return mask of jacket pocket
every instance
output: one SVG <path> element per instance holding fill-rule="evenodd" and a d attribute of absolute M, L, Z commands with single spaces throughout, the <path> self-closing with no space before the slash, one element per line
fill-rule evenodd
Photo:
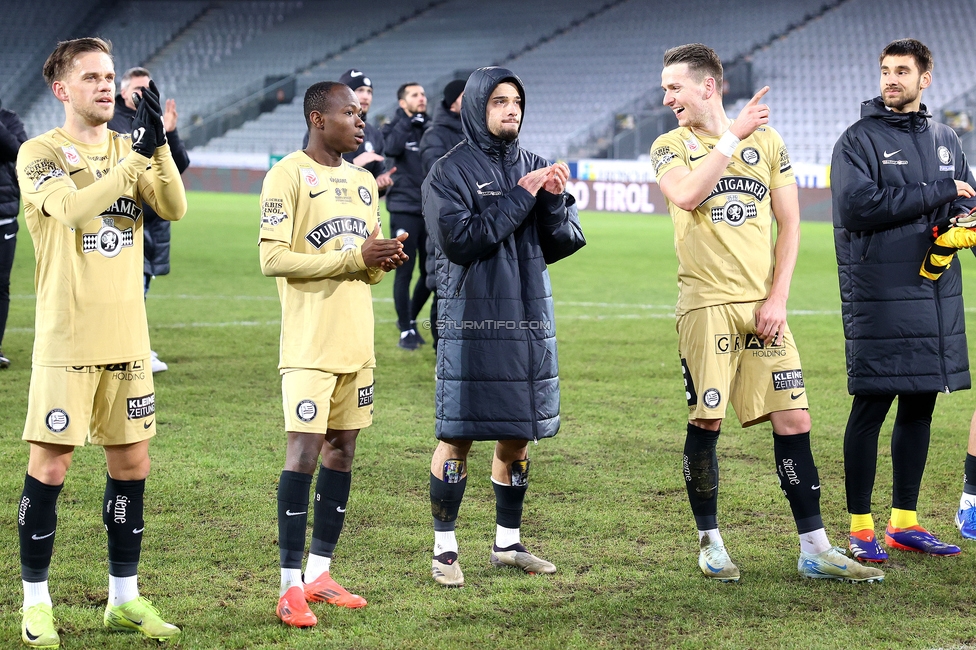
<path fill-rule="evenodd" d="M 874 233 L 869 233 L 852 240 L 852 244 L 856 247 L 856 251 L 851 251 L 857 254 L 852 255 L 852 260 L 860 263 L 864 262 L 869 258 L 871 246 L 874 238 Z"/>

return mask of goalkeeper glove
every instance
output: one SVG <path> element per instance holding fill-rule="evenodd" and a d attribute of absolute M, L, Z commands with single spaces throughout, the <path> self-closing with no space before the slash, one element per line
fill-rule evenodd
<path fill-rule="evenodd" d="M 976 229 L 961 227 L 952 227 L 938 236 L 926 254 L 920 271 L 920 275 L 932 280 L 938 280 L 942 273 L 948 269 L 957 250 L 976 246 Z"/>
<path fill-rule="evenodd" d="M 136 112 L 131 125 L 132 150 L 148 158 L 152 156 L 156 148 L 160 143 L 157 138 L 157 128 L 154 122 L 159 122 L 161 128 L 161 115 L 157 96 L 155 96 L 147 87 L 138 95 L 134 94 L 138 99 Z"/>
<path fill-rule="evenodd" d="M 932 236 L 934 240 L 953 227 L 971 228 L 976 227 L 976 206 L 968 213 L 963 213 L 950 218 L 947 218 L 937 223 L 932 226 Z"/>

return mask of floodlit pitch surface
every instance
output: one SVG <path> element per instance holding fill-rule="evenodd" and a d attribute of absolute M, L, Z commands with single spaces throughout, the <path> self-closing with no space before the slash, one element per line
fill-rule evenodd
<path fill-rule="evenodd" d="M 670 219 L 656 216 L 583 215 L 588 247 L 553 267 L 562 386 L 562 431 L 556 438 L 530 447 L 533 469 L 522 528 L 528 548 L 559 566 L 555 577 L 534 577 L 492 568 L 487 560 L 494 529 L 489 443 L 475 444 L 458 530 L 466 587 L 444 590 L 430 580 L 431 524 L 427 493 L 433 422 L 433 352 L 429 346 L 411 354 L 396 347 L 391 277 L 376 287 L 376 420 L 360 439 L 347 520 L 334 565 L 333 577 L 370 601 L 365 610 L 351 611 L 315 604 L 320 624 L 308 632 L 284 628 L 273 614 L 279 586 L 275 494 L 285 446 L 277 369 L 279 308 L 273 279 L 261 277 L 257 257 L 258 197 L 193 193 L 187 217 L 173 228 L 173 273 L 154 282 L 148 300 L 153 347 L 171 368 L 156 379 L 159 434 L 153 443 L 140 580 L 143 592 L 183 631 L 183 648 L 578 648 L 611 647 L 845 648 L 954 647 L 973 642 L 976 543 L 964 543 L 960 558 L 935 559 L 893 551 L 884 584 L 864 585 L 803 581 L 796 574 L 798 546 L 789 509 L 775 478 L 769 425 L 743 430 L 730 418 L 721 441 L 720 519 L 727 544 L 743 575 L 740 585 L 710 583 L 697 570 L 695 532 L 680 471 L 686 412 L 671 309 L 677 292 Z M 814 448 L 823 482 L 823 513 L 833 542 L 847 546 L 841 443 L 848 410 L 836 271 L 829 223 L 806 223 L 789 305 L 812 407 Z M 98 449 L 79 450 L 61 496 L 51 586 L 64 648 L 130 648 L 134 638 L 103 632 L 101 618 L 106 596 L 106 545 L 99 512 L 104 486 L 104 461 Z M 0 374 L 0 545 L 6 588 L 0 595 L 0 646 L 18 645 L 21 597 L 15 516 L 28 450 L 20 438 L 26 410 L 34 306 L 30 239 L 22 227 L 13 278 L 11 315 L 3 347 L 15 364 Z M 948 541 L 961 543 L 951 521 L 961 487 L 967 428 L 976 400 L 970 392 L 939 397 L 919 509 L 921 522 Z M 875 500 L 878 531 L 883 529 L 890 501 L 890 418 L 882 438 Z M 976 280 L 968 278 L 969 330 L 975 332 Z M 976 273 L 976 260 L 962 255 L 967 276 Z"/>

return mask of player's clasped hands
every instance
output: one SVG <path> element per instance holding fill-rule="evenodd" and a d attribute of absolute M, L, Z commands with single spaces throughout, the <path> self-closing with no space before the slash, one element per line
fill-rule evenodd
<path fill-rule="evenodd" d="M 752 134 L 758 128 L 763 125 L 768 124 L 769 120 L 770 109 L 768 105 L 759 102 L 769 90 L 769 86 L 763 86 L 743 108 L 735 120 L 730 130 L 736 136 L 741 140 L 746 138 Z"/>
<path fill-rule="evenodd" d="M 537 169 L 526 174 L 518 181 L 518 185 L 524 188 L 535 197 L 541 188 L 552 194 L 561 194 L 564 190 L 569 177 L 569 167 L 563 163 L 557 163 L 550 166 Z"/>
<path fill-rule="evenodd" d="M 404 233 L 393 239 L 379 239 L 380 229 L 377 225 L 362 246 L 363 260 L 367 267 L 374 268 L 379 268 L 387 272 L 391 271 L 402 265 L 409 258 L 403 250 L 403 243 L 407 238 L 409 233 Z"/>

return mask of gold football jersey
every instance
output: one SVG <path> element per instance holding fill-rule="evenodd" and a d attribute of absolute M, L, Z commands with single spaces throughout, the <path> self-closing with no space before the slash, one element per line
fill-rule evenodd
<path fill-rule="evenodd" d="M 379 224 L 378 186 L 368 171 L 344 161 L 337 167 L 322 166 L 301 151 L 297 151 L 280 160 L 268 173 L 262 186 L 260 240 L 284 242 L 296 254 L 332 257 L 334 271 L 328 277 L 306 278 L 276 277 L 282 309 L 279 368 L 307 368 L 342 374 L 374 366 L 374 322 L 370 284 L 378 282 L 384 274 L 378 269 L 367 269 L 363 261 L 361 249 L 365 240 Z"/>
<path fill-rule="evenodd" d="M 25 220 L 33 241 L 36 260 L 35 287 L 37 298 L 33 363 L 44 366 L 81 366 L 110 364 L 148 358 L 150 349 L 144 297 L 143 250 L 143 201 L 148 201 L 163 218 L 180 219 L 185 211 L 185 192 L 168 145 L 164 145 L 153 160 L 131 151 L 130 136 L 109 131 L 105 142 L 93 146 L 75 140 L 58 127 L 24 143 L 19 152 L 17 163 L 18 179 L 24 203 Z"/>
<path fill-rule="evenodd" d="M 774 264 L 774 245 L 770 191 L 796 182 L 787 149 L 780 135 L 769 126 L 763 126 L 740 143 L 718 183 L 705 200 L 692 211 L 686 211 L 668 201 L 668 207 L 674 223 L 675 245 L 679 265 L 678 272 L 679 296 L 675 312 L 679 315 L 690 310 L 719 304 L 757 301 L 767 298 L 772 281 Z M 690 128 L 680 127 L 659 137 L 652 146 L 651 159 L 658 179 L 678 165 L 694 170 L 718 141 L 720 136 L 708 137 L 695 134 Z"/>

